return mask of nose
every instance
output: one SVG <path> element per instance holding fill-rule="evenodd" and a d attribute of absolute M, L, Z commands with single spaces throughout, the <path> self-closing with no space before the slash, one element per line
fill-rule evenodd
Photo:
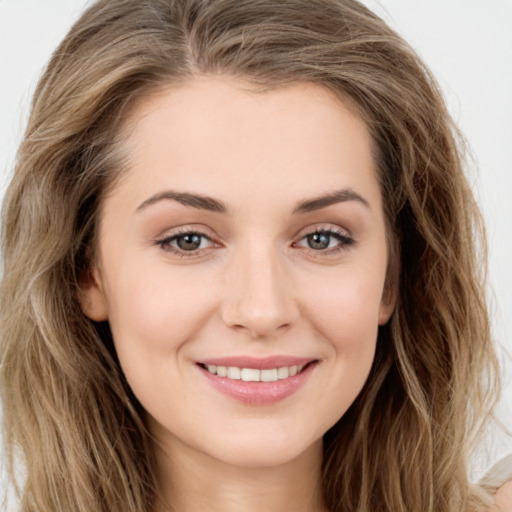
<path fill-rule="evenodd" d="M 278 254 L 272 248 L 262 249 L 261 247 L 257 250 L 247 250 L 235 255 L 230 262 L 224 279 L 225 285 L 222 303 L 222 317 L 224 322 L 228 327 L 249 333 L 252 338 L 261 339 L 270 337 L 294 324 L 299 316 L 298 306 L 295 297 L 293 282 L 282 256 Z"/>

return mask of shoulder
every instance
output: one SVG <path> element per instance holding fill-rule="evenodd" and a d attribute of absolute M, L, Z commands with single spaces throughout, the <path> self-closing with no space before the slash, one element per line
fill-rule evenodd
<path fill-rule="evenodd" d="M 489 512 L 512 512 L 512 480 L 509 480 L 500 487 L 499 487 L 494 496 L 494 504 L 489 510 Z"/>
<path fill-rule="evenodd" d="M 494 465 L 479 482 L 479 486 L 492 497 L 494 504 L 488 510 L 488 512 L 512 512 L 512 453 L 503 458 Z"/>

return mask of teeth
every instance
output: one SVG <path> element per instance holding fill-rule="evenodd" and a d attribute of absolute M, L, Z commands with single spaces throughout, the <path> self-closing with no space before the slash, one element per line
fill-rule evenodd
<path fill-rule="evenodd" d="M 212 374 L 235 380 L 240 380 L 248 382 L 274 382 L 278 380 L 282 380 L 300 373 L 304 366 L 302 365 L 261 370 L 249 368 L 229 367 L 214 365 L 209 365 L 205 368 Z"/>
<path fill-rule="evenodd" d="M 241 380 L 249 382 L 256 382 L 260 381 L 261 371 L 257 369 L 256 369 L 245 368 L 241 369 Z"/>
<path fill-rule="evenodd" d="M 278 379 L 284 379 L 289 377 L 290 375 L 290 369 L 289 371 L 288 367 L 282 367 L 277 370 L 277 375 Z"/>
<path fill-rule="evenodd" d="M 240 368 L 236 367 L 228 367 L 227 370 L 227 376 L 229 379 L 240 380 L 241 378 L 241 372 Z"/>
<path fill-rule="evenodd" d="M 261 375 L 260 380 L 263 382 L 273 382 L 278 380 L 278 370 L 276 369 L 264 369 L 266 370 L 261 370 Z"/>

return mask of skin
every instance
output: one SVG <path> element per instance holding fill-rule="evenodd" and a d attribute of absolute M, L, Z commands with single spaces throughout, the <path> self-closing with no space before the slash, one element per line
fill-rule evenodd
<path fill-rule="evenodd" d="M 82 307 L 91 320 L 109 320 L 121 366 L 129 383 L 147 413 L 147 423 L 154 436 L 162 500 L 181 512 L 215 510 L 276 511 L 324 511 L 320 490 L 322 436 L 343 415 L 363 387 L 373 361 L 378 327 L 388 321 L 394 306 L 394 292 L 385 286 L 388 264 L 384 214 L 368 130 L 360 118 L 330 92 L 316 85 L 302 83 L 261 93 L 253 90 L 245 83 L 222 77 L 201 77 L 179 87 L 169 88 L 137 105 L 126 127 L 129 168 L 102 205 L 96 266 L 83 288 Z M 308 358 L 316 362 L 304 384 L 293 394 L 273 404 L 245 404 L 213 388 L 196 362 L 210 358 L 243 355 L 257 358 L 280 355 Z M 227 213 L 208 211 L 161 196 L 169 190 L 207 196 L 225 204 Z M 342 190 L 346 193 L 331 205 L 296 212 L 297 204 Z M 183 232 L 203 232 L 198 249 L 183 251 Z M 311 234 L 329 230 L 340 234 L 322 237 L 327 246 L 311 245 Z"/>
<path fill-rule="evenodd" d="M 510 480 L 502 486 L 497 492 L 494 498 L 494 504 L 489 510 L 489 512 L 512 512 L 512 480 Z"/>

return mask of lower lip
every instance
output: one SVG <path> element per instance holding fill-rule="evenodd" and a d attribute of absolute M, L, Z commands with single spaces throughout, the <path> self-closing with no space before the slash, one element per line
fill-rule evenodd
<path fill-rule="evenodd" d="M 222 377 L 212 374 L 204 368 L 198 366 L 199 369 L 213 387 L 224 394 L 242 403 L 254 405 L 263 405 L 275 403 L 284 399 L 298 391 L 306 382 L 314 370 L 318 362 L 311 363 L 299 373 L 294 376 L 272 382 L 250 382 Z"/>

